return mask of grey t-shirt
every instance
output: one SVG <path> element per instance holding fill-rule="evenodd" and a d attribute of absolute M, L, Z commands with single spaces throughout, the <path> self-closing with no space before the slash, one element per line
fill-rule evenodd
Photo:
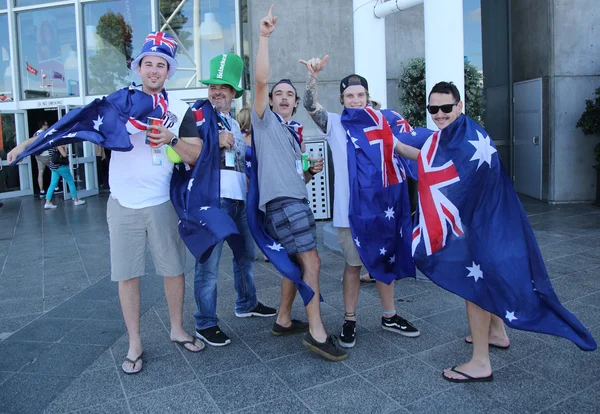
<path fill-rule="evenodd" d="M 258 177 L 260 194 L 259 199 L 259 207 L 262 211 L 266 211 L 266 204 L 276 198 L 285 197 L 300 199 L 308 199 L 308 193 L 304 179 L 297 171 L 297 161 L 301 162 L 302 154 L 300 146 L 287 127 L 281 123 L 267 105 L 267 107 L 261 120 L 253 107 L 251 114 L 252 126 L 254 133 L 255 151 L 258 163 Z"/>

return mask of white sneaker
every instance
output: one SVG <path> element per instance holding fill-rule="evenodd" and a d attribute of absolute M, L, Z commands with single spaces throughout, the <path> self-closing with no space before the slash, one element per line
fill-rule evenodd
<path fill-rule="evenodd" d="M 44 209 L 53 209 L 57 208 L 57 206 L 51 203 L 45 203 L 44 205 Z"/>
<path fill-rule="evenodd" d="M 74 201 L 74 205 L 77 206 L 82 205 L 86 203 L 86 201 L 84 200 L 78 199 L 80 200 Z"/>

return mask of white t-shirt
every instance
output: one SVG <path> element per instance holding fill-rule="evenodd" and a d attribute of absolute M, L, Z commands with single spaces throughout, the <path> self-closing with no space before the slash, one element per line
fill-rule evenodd
<path fill-rule="evenodd" d="M 145 142 L 147 132 L 143 131 L 130 136 L 133 149 L 127 152 L 117 151 L 112 151 L 109 169 L 109 181 L 111 194 L 124 208 L 139 209 L 162 204 L 170 199 L 170 182 L 174 165 L 166 155 L 166 146 L 159 147 L 158 159 L 162 160 L 162 165 L 153 165 L 152 148 Z M 187 103 L 169 96 L 168 107 L 168 118 L 174 125 L 166 125 L 171 132 L 178 136 L 181 123 L 189 107 Z"/>
<path fill-rule="evenodd" d="M 244 169 L 245 167 L 245 155 L 247 145 L 241 132 L 239 123 L 228 114 L 220 114 L 225 117 L 230 127 L 230 132 L 234 135 L 235 170 L 225 169 L 221 165 L 220 176 L 220 197 L 236 200 L 245 200 L 247 191 L 247 180 Z M 221 148 L 221 158 L 224 163 L 224 150 Z"/>
<path fill-rule="evenodd" d="M 40 136 L 45 130 L 41 129 L 40 129 L 36 131 L 33 136 L 36 137 Z M 50 154 L 49 150 L 45 150 L 47 151 L 44 151 L 40 154 L 38 155 L 43 156 L 50 156 Z"/>
<path fill-rule="evenodd" d="M 334 200 L 333 223 L 334 227 L 350 227 L 348 215 L 349 215 L 349 200 L 350 196 L 348 167 L 347 160 L 347 152 L 346 131 L 342 125 L 340 115 L 335 113 L 328 112 L 327 130 L 326 135 L 332 154 L 335 174 L 334 187 Z"/>

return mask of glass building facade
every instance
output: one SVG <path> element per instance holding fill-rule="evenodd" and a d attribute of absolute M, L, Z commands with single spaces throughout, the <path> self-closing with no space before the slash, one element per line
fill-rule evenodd
<path fill-rule="evenodd" d="M 71 109 L 81 106 L 139 80 L 136 72 L 129 69 L 130 63 L 140 51 L 143 42 L 149 31 L 160 30 L 168 32 L 177 38 L 179 45 L 177 56 L 179 67 L 177 73 L 166 83 L 171 96 L 190 101 L 206 97 L 206 88 L 198 81 L 209 77 L 209 59 L 219 53 L 230 52 L 241 54 L 242 42 L 241 6 L 245 7 L 245 0 L 112 0 L 106 1 L 80 0 L 47 1 L 41 0 L 0 0 L 0 198 L 30 194 L 37 192 L 37 166 L 34 160 L 27 160 L 15 167 L 8 167 L 5 156 L 14 146 L 33 135 L 41 121 L 53 123 Z M 72 169 L 80 192 L 97 193 L 97 179 L 95 171 L 95 150 L 90 143 L 73 144 L 71 151 L 73 158 Z"/>

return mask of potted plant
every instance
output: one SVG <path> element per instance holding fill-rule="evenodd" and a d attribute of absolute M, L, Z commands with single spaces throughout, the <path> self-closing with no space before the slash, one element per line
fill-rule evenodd
<path fill-rule="evenodd" d="M 594 100 L 586 100 L 586 107 L 576 126 L 582 130 L 585 135 L 592 135 L 600 138 L 600 88 L 597 88 L 595 92 L 596 96 Z M 594 149 L 596 163 L 594 167 L 597 173 L 596 194 L 596 199 L 593 205 L 600 206 L 600 143 L 598 143 Z"/>

